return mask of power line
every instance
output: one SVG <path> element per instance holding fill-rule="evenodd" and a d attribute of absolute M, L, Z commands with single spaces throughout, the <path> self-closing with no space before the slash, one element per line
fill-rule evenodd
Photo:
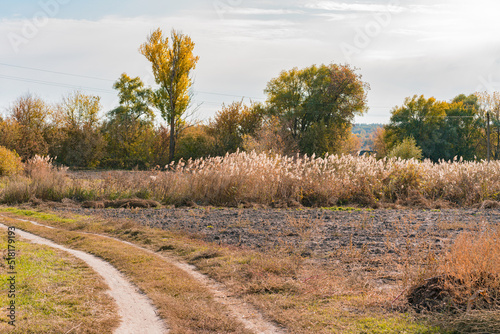
<path fill-rule="evenodd" d="M 83 75 L 71 73 L 56 71 L 38 68 L 22 66 L 4 63 L 0 63 L 1 67 L 2 66 L 25 69 L 36 71 L 56 74 L 61 75 L 91 79 L 109 82 L 115 82 L 116 80 Z M 266 100 L 262 97 L 255 97 L 240 95 L 221 93 L 202 91 L 194 90 L 195 93 L 214 95 L 233 97 L 242 98 L 247 98 L 259 100 Z M 54 83 L 54 85 L 61 85 L 63 84 Z M 92 89 L 95 90 L 100 90 L 98 89 Z M 29 78 L 25 80 L 30 80 Z"/>
<path fill-rule="evenodd" d="M 45 85 L 61 87 L 65 88 L 69 88 L 77 90 L 87 90 L 110 94 L 115 94 L 115 91 L 98 88 L 75 85 L 70 84 L 39 80 L 37 79 L 33 79 L 18 77 L 4 75 L 0 75 L 0 79 L 12 80 L 31 83 Z M 198 101 L 203 104 L 216 105 L 220 105 L 220 102 L 210 101 Z"/>
<path fill-rule="evenodd" d="M 46 81 L 35 79 L 31 79 L 4 75 L 0 75 L 0 79 L 5 79 L 18 81 L 32 83 L 45 85 L 56 86 L 66 88 L 70 88 L 78 90 L 79 89 L 90 90 L 99 92 L 104 93 L 114 94 L 115 92 L 111 90 L 108 90 L 100 88 L 82 86 L 69 84 Z"/>
<path fill-rule="evenodd" d="M 261 97 L 244 96 L 240 95 L 235 95 L 222 93 L 218 93 L 202 91 L 194 90 L 195 93 L 205 94 L 216 95 L 232 97 L 236 97 L 254 99 L 261 100 L 265 100 L 265 98 Z"/>
<path fill-rule="evenodd" d="M 113 80 L 101 78 L 90 76 L 81 75 L 55 71 L 42 69 L 37 68 L 29 67 L 14 65 L 10 64 L 0 63 L 0 65 L 10 67 L 26 69 L 37 71 L 50 73 L 62 75 L 84 78 L 91 79 L 104 81 L 113 82 L 116 80 Z"/>

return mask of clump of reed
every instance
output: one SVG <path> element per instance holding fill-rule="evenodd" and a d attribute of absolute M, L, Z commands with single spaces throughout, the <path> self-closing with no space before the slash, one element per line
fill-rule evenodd
<path fill-rule="evenodd" d="M 234 206 L 247 202 L 257 203 L 272 206 L 278 203 L 298 202 L 306 206 L 329 206 L 351 204 L 366 206 L 377 206 L 381 203 L 392 203 L 401 204 L 445 202 L 455 206 L 466 206 L 480 203 L 485 200 L 500 200 L 500 161 L 488 162 L 466 162 L 458 159 L 436 163 L 430 161 L 404 160 L 396 158 L 387 158 L 378 160 L 373 157 L 357 157 L 349 155 L 328 155 L 321 157 L 303 155 L 287 156 L 250 152 L 239 152 L 223 156 L 176 162 L 166 166 L 165 170 L 138 172 L 111 171 L 101 173 L 101 177 L 89 179 L 71 177 L 66 168 L 56 167 L 49 158 L 37 157 L 26 164 L 25 176 L 8 178 L 0 192 L 0 200 L 9 203 L 26 201 L 34 197 L 45 200 L 57 201 L 67 197 L 80 201 L 87 200 L 128 198 L 133 197 L 156 200 L 166 204 L 181 204 L 191 202 L 220 206 Z"/>

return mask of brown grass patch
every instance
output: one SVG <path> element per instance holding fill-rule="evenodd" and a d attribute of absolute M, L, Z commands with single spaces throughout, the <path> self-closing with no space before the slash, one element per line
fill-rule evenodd
<path fill-rule="evenodd" d="M 408 294 L 408 300 L 411 306 L 419 312 L 441 312 L 459 314 L 449 319 L 448 326 L 460 332 L 467 332 L 476 326 L 487 329 L 483 332 L 494 333 L 499 328 L 500 294 L 500 227 L 484 229 L 476 232 L 464 232 L 459 235 L 452 246 L 438 261 L 436 268 L 435 276 L 427 279 L 411 288 Z M 463 319 L 468 319 L 469 324 L 465 323 Z"/>

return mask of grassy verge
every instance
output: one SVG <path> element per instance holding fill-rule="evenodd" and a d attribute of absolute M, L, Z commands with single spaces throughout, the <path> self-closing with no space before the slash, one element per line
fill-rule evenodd
<path fill-rule="evenodd" d="M 0 304 L 2 308 L 0 319 L 0 333 L 109 333 L 118 325 L 119 319 L 114 302 L 110 296 L 105 293 L 107 286 L 100 277 L 83 262 L 64 252 L 45 246 L 23 242 L 17 239 L 15 245 L 17 251 L 15 268 L 17 273 L 16 280 L 15 299 L 8 298 L 8 290 L 6 261 L 2 261 L 0 273 L 1 290 L 0 295 Z M 16 312 L 15 328 L 9 324 L 5 308 L 11 300 L 15 300 Z M 1 239 L 0 246 L 2 250 L 7 250 L 7 231 L 2 229 L 0 233 L 4 235 Z"/>
<path fill-rule="evenodd" d="M 72 219 L 62 218 L 58 219 L 53 215 L 47 215 L 24 210 L 3 209 L 2 211 L 30 217 L 45 224 L 67 228 L 63 230 L 55 230 L 14 219 L 0 217 L 4 224 L 18 228 L 41 236 L 63 245 L 88 252 L 100 257 L 109 262 L 122 272 L 150 298 L 158 309 L 161 317 L 166 319 L 172 333 L 247 333 L 241 324 L 230 317 L 224 306 L 215 303 L 209 291 L 184 272 L 178 269 L 166 261 L 145 251 L 141 251 L 131 246 L 99 236 L 80 233 L 74 230 L 82 230 L 94 232 L 104 229 L 109 230 L 111 226 L 101 226 L 91 219 Z"/>
<path fill-rule="evenodd" d="M 194 289 L 194 284 L 188 283 L 188 278 L 180 278 L 183 273 L 178 273 L 177 280 L 183 283 L 179 286 L 166 274 L 158 274 L 163 269 L 151 255 L 133 251 L 122 245 L 111 245 L 109 240 L 76 233 L 75 230 L 106 234 L 128 241 L 149 249 L 175 255 L 197 266 L 200 270 L 225 285 L 234 294 L 256 305 L 270 318 L 287 328 L 290 333 L 442 333 L 442 329 L 429 325 L 425 318 L 418 318 L 414 314 L 397 311 L 387 307 L 394 295 L 383 291 L 372 291 L 343 270 L 325 269 L 308 262 L 292 249 L 278 248 L 272 254 L 207 243 L 183 235 L 142 226 L 132 221 L 115 221 L 81 217 L 73 220 L 69 215 L 57 219 L 43 220 L 44 213 L 14 209 L 9 209 L 11 214 L 27 215 L 48 225 L 61 228 L 66 231 L 55 231 L 25 223 L 11 221 L 16 225 L 64 244 L 90 251 L 109 261 L 122 270 L 153 299 L 170 323 L 172 317 L 180 318 L 178 323 L 186 324 L 184 317 L 191 313 L 185 307 L 201 310 L 211 306 L 203 303 L 209 298 L 204 291 Z M 215 323 L 225 320 L 215 317 L 210 318 L 197 312 L 194 317 L 202 317 L 202 323 L 212 322 L 211 330 L 215 331 Z M 194 324 L 187 321 L 189 328 L 195 328 Z M 228 332 L 236 329 L 232 327 L 223 329 Z M 192 306 L 201 299 L 201 305 Z"/>

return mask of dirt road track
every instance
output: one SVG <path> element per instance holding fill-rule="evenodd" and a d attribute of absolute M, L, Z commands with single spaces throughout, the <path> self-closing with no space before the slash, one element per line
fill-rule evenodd
<path fill-rule="evenodd" d="M 46 245 L 50 247 L 62 250 L 84 261 L 94 270 L 103 277 L 109 288 L 108 293 L 115 299 L 119 312 L 122 321 L 119 327 L 115 330 L 114 334 L 159 334 L 168 333 L 168 330 L 161 319 L 156 315 L 154 307 L 146 296 L 140 293 L 118 270 L 108 263 L 94 256 L 84 252 L 67 248 L 42 237 L 17 229 L 16 234 L 25 239 L 38 244 Z M 0 224 L 0 228 L 7 228 L 6 225 Z"/>
<path fill-rule="evenodd" d="M 183 263 L 169 256 L 159 254 L 126 241 L 104 235 L 85 232 L 78 232 L 80 233 L 89 234 L 111 239 L 131 246 L 163 258 L 176 267 L 186 272 L 192 277 L 207 288 L 213 295 L 216 301 L 226 306 L 233 317 L 243 324 L 246 328 L 256 333 L 263 334 L 282 334 L 286 332 L 264 318 L 264 317 L 256 308 L 240 299 L 235 297 L 220 284 L 197 271 L 195 267 L 186 263 Z M 86 262 L 100 274 L 105 278 L 107 277 L 83 258 L 72 252 L 77 252 L 94 259 L 110 267 L 126 281 L 126 279 L 116 269 L 106 262 L 89 254 L 79 251 L 70 249 L 56 244 L 51 241 L 23 231 L 17 230 L 16 233 L 25 238 L 34 242 L 39 239 L 44 242 L 37 242 L 42 243 L 52 247 L 61 249 L 69 252 Z M 166 333 L 169 331 L 162 326 L 161 321 L 155 314 L 156 320 L 151 320 L 152 318 L 142 318 L 148 320 L 137 320 L 140 331 L 130 331 L 122 324 L 114 334 L 143 333 Z M 139 308 L 144 308 L 132 301 L 120 299 L 123 292 L 119 292 L 117 297 L 111 294 L 118 304 L 123 303 L 125 308 L 134 316 L 141 317 L 134 311 Z M 160 325 L 158 329 L 141 326 L 141 321 L 150 322 Z M 15 218 L 15 219 L 52 229 L 53 227 L 29 220 Z M 149 303 L 149 307 L 153 307 L 150 303 L 143 295 L 139 295 Z M 106 274 L 114 280 L 115 274 Z M 106 279 L 107 284 L 111 287 L 111 283 Z M 120 314 L 125 322 L 125 318 L 120 312 Z M 6 228 L 5 224 L 0 226 Z M 28 234 L 29 238 L 24 236 Z M 127 281 L 128 284 L 135 290 Z"/>

